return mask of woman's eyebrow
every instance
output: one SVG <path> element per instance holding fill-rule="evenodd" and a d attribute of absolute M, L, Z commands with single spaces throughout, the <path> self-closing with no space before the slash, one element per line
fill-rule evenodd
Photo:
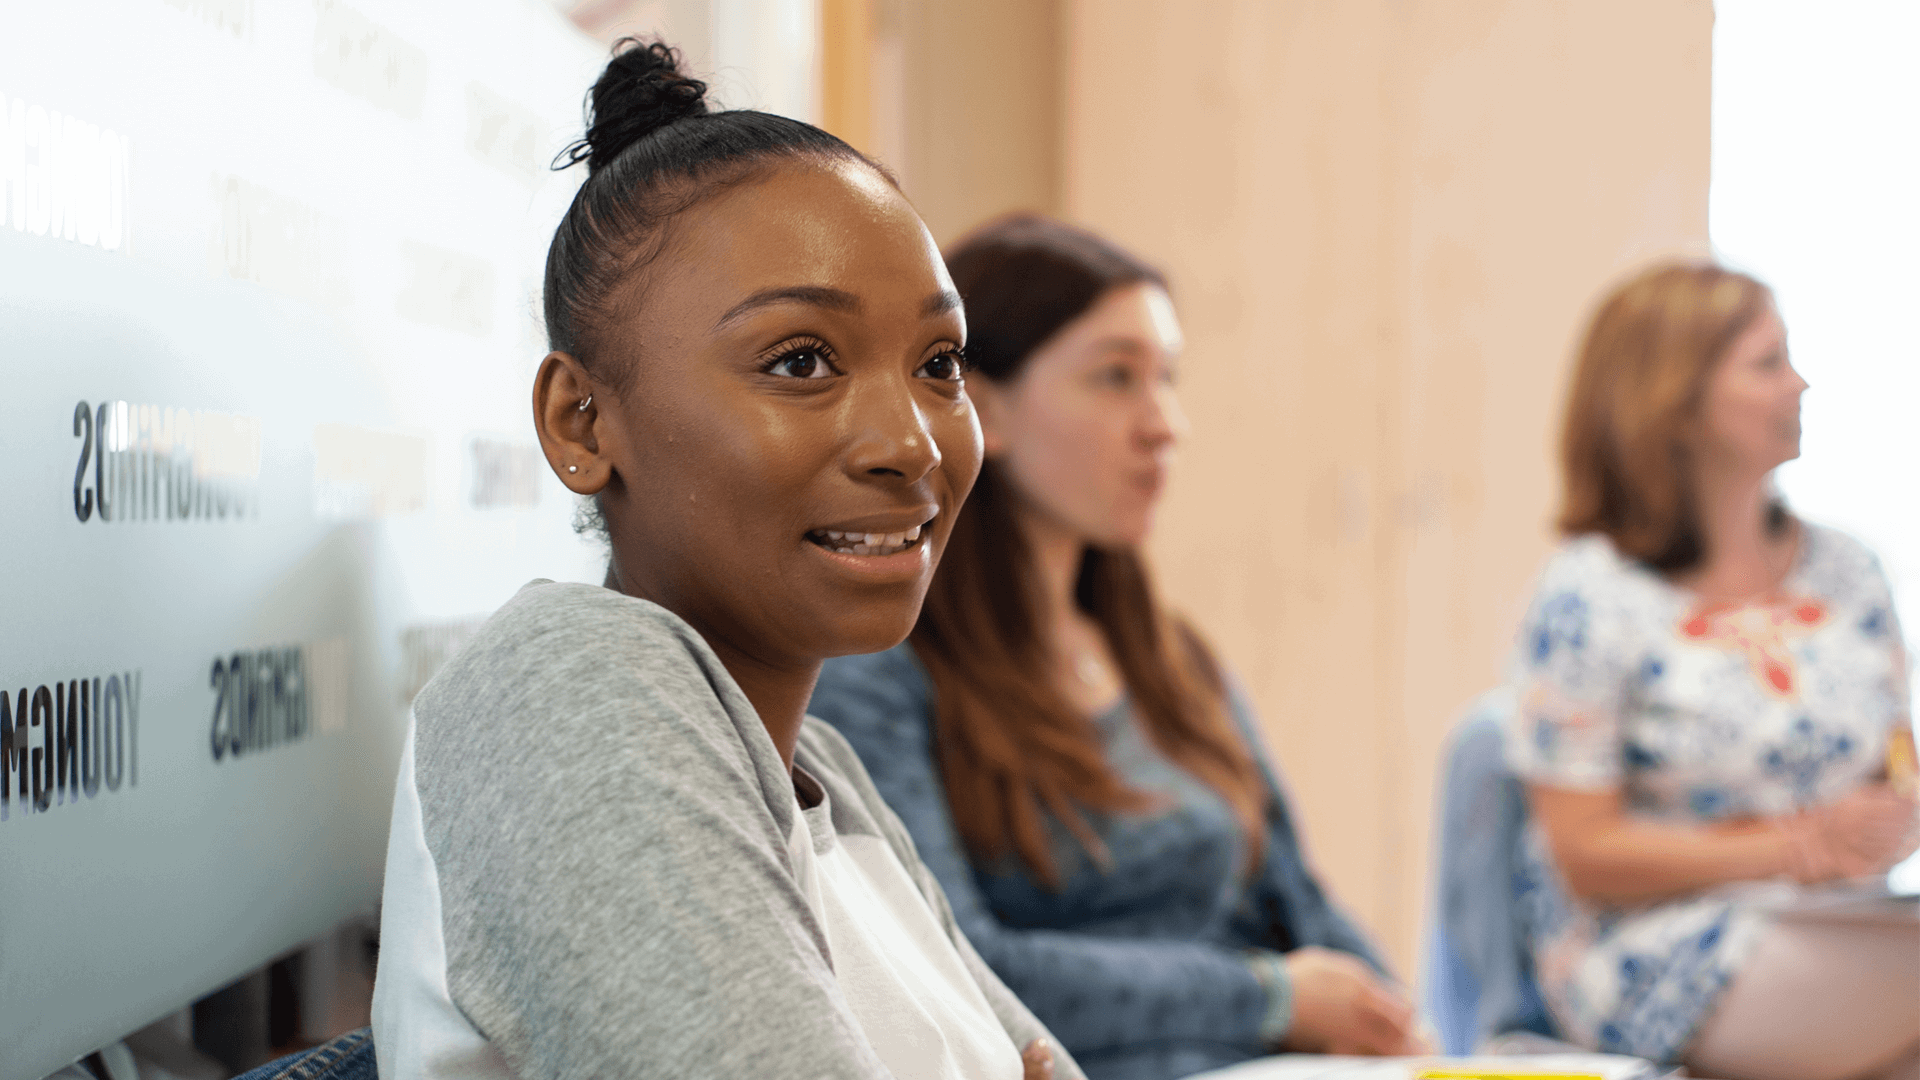
<path fill-rule="evenodd" d="M 788 286 L 760 290 L 735 305 L 716 321 L 712 330 L 718 332 L 757 309 L 783 303 L 800 303 L 841 312 L 857 313 L 862 306 L 859 297 L 847 291 L 824 286 Z M 962 308 L 962 298 L 954 290 L 943 290 L 930 295 L 922 305 L 922 314 L 926 317 L 934 317 Z"/>
<path fill-rule="evenodd" d="M 1097 340 L 1089 351 L 1101 354 L 1120 354 L 1128 356 L 1139 356 L 1147 354 L 1149 350 L 1139 338 L 1125 336 L 1113 336 Z"/>
<path fill-rule="evenodd" d="M 859 298 L 850 292 L 829 287 L 813 286 L 791 286 L 762 289 L 732 307 L 714 324 L 713 331 L 718 331 L 758 309 L 783 303 L 799 303 L 841 312 L 857 312 L 861 306 Z"/>

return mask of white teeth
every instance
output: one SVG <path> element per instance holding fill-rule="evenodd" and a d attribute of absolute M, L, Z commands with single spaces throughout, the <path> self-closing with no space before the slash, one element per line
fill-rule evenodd
<path fill-rule="evenodd" d="M 888 555 L 895 554 L 921 539 L 925 524 L 901 532 L 881 533 L 848 532 L 823 529 L 813 534 L 821 539 L 825 545 L 835 549 L 862 555 Z"/>

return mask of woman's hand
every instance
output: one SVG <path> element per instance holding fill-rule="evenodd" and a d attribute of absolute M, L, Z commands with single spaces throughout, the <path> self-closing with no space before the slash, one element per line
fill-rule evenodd
<path fill-rule="evenodd" d="M 1837 801 L 1782 820 L 1782 827 L 1790 838 L 1790 872 L 1797 881 L 1811 883 L 1881 874 L 1914 852 L 1916 839 L 1916 801 L 1896 794 L 1888 784 L 1873 784 L 1855 791 Z"/>
<path fill-rule="evenodd" d="M 1285 954 L 1285 961 L 1293 987 L 1293 1021 L 1284 1044 L 1287 1049 L 1316 1053 L 1373 1055 L 1411 1055 L 1431 1052 L 1431 1047 L 1415 1032 L 1413 1009 L 1395 988 L 1382 981 L 1364 962 L 1348 954 L 1310 945 Z"/>
<path fill-rule="evenodd" d="M 1053 1064 L 1050 1043 L 1046 1038 L 1032 1040 L 1022 1052 L 1022 1060 L 1024 1068 L 1023 1080 L 1051 1080 L 1053 1073 Z"/>

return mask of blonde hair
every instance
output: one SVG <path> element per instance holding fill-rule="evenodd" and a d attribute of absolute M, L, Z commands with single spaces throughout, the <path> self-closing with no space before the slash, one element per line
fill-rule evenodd
<path fill-rule="evenodd" d="M 1672 263 L 1652 267 L 1620 286 L 1598 307 L 1580 350 L 1565 419 L 1561 451 L 1565 488 L 1558 524 L 1564 535 L 1605 534 L 1622 554 L 1662 571 L 1684 570 L 1706 556 L 1689 474 L 1689 428 L 1697 420 L 1708 377 L 1734 340 L 1773 307 L 1772 292 L 1755 278 L 1708 263 Z M 1785 528 L 1786 510 L 1776 503 L 1769 511 L 1769 528 Z"/>

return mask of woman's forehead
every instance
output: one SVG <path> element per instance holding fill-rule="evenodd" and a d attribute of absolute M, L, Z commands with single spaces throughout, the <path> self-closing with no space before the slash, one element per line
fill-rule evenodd
<path fill-rule="evenodd" d="M 918 307 L 927 295 L 951 289 L 942 261 L 925 227 L 905 199 L 873 170 L 855 161 L 784 166 L 692 208 L 676 223 L 677 241 L 657 272 L 654 285 L 684 304 L 725 312 L 745 297 L 771 289 L 806 287 L 838 290 L 860 297 L 864 305 L 887 305 L 892 299 Z"/>
<path fill-rule="evenodd" d="M 1066 326 L 1058 340 L 1084 359 L 1098 360 L 1114 354 L 1156 359 L 1177 356 L 1184 346 L 1184 339 L 1172 301 L 1163 288 L 1149 281 L 1116 286 L 1100 297 L 1091 308 Z"/>

